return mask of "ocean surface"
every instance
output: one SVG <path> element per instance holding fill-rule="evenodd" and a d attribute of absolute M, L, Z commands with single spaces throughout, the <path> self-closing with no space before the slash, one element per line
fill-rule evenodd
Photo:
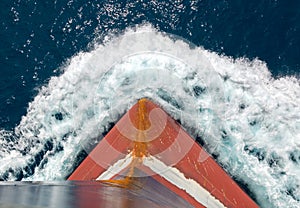
<path fill-rule="evenodd" d="M 64 181 L 84 157 L 86 153 L 140 97 L 149 97 L 180 122 L 189 133 L 200 142 L 217 161 L 247 192 L 262 207 L 300 207 L 300 1 L 273 0 L 253 1 L 240 0 L 156 1 L 124 1 L 120 0 L 104 1 L 55 0 L 51 1 L 17 0 L 1 0 L 0 8 L 0 180 L 9 181 Z"/>

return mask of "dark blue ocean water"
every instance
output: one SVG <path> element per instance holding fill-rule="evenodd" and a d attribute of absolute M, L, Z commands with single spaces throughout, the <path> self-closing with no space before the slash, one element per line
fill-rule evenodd
<path fill-rule="evenodd" d="M 138 25 L 149 24 L 159 31 L 174 34 L 210 51 L 235 58 L 247 58 L 251 60 L 257 58 L 265 62 L 269 70 L 274 78 L 289 76 L 295 76 L 298 81 L 300 79 L 300 0 L 255 0 L 249 1 L 243 0 L 209 0 L 187 1 L 176 0 L 168 1 L 148 1 L 144 0 L 134 1 L 112 0 L 102 1 L 56 0 L 49 1 L 25 0 L 0 0 L 0 132 L 6 145 L 1 153 L 5 154 L 5 159 L 14 154 L 23 154 L 25 160 L 15 165 L 15 169 L 4 168 L 0 180 L 13 178 L 19 180 L 34 175 L 34 167 L 43 165 L 42 161 L 46 163 L 52 154 L 60 154 L 64 148 L 62 144 L 69 135 L 62 136 L 61 140 L 53 138 L 41 142 L 42 138 L 35 139 L 36 133 L 48 128 L 38 128 L 36 132 L 27 130 L 27 125 L 20 130 L 25 131 L 24 138 L 31 141 L 30 148 L 26 148 L 26 143 L 17 144 L 18 136 L 10 135 L 6 138 L 6 134 L 15 134 L 13 128 L 19 125 L 20 121 L 26 114 L 29 104 L 36 96 L 41 88 L 54 76 L 60 75 L 64 67 L 74 55 L 82 51 L 91 51 L 95 42 L 102 43 L 107 35 L 118 35 L 128 28 L 134 27 Z M 299 95 L 290 89 L 294 80 L 284 80 L 271 86 L 276 90 L 267 95 L 270 97 L 287 98 L 287 103 L 280 102 L 259 100 L 261 94 L 270 92 L 264 84 L 249 94 L 256 98 L 248 104 L 254 106 L 253 111 L 257 110 L 257 102 L 266 115 L 261 116 L 262 120 L 256 119 L 243 112 L 247 110 L 247 96 L 244 104 L 239 104 L 240 112 L 237 119 L 242 118 L 249 119 L 250 130 L 263 138 L 244 146 L 243 151 L 250 156 L 249 163 L 256 158 L 263 163 L 265 172 L 271 170 L 267 181 L 282 181 L 279 191 L 283 197 L 279 200 L 284 201 L 286 196 L 294 202 L 299 202 L 298 186 L 294 179 L 300 163 L 300 153 L 295 145 L 286 149 L 287 158 L 278 156 L 272 145 L 261 144 L 276 137 L 280 146 L 287 137 L 292 141 L 288 144 L 297 144 L 296 140 L 299 133 L 299 119 L 294 111 L 298 106 L 297 99 L 290 99 L 290 95 Z M 263 194 L 272 199 L 273 192 L 263 193 L 258 188 L 255 192 L 253 187 L 248 193 L 254 192 L 257 197 Z M 285 114 L 293 122 L 285 132 Z M 60 112 L 54 115 L 58 123 L 65 116 Z M 30 152 L 38 143 L 42 143 L 43 149 Z M 272 126 L 268 121 L 275 118 L 283 119 Z M 272 110 L 276 104 L 278 109 L 271 112 L 265 111 L 268 107 Z M 251 181 L 255 176 L 246 176 L 245 181 Z M 240 88 L 234 91 L 232 96 L 238 96 Z M 14 143 L 22 150 L 14 152 Z M 222 131 L 222 139 L 227 138 L 226 131 Z M 282 165 L 283 161 L 290 161 L 287 166 Z M 50 124 L 53 120 L 47 118 L 48 113 L 45 117 Z M 233 84 L 238 84 L 238 80 L 233 79 Z M 295 165 L 288 172 L 286 168 Z M 27 151 L 31 154 L 25 159 Z M 251 83 L 260 83 L 253 79 Z M 282 90 L 290 91 L 286 95 Z M 65 172 L 69 171 L 69 167 L 65 167 Z M 243 137 L 250 132 L 245 131 Z M 237 180 L 244 178 L 236 176 Z M 244 98 L 237 101 L 244 102 Z M 29 118 L 28 123 L 33 122 Z M 8 160 L 4 164 L 10 164 Z M 251 86 L 250 90 L 256 89 Z M 232 168 L 233 174 L 236 169 Z M 261 165 L 255 168 L 260 169 Z M 263 129 L 262 133 L 258 131 Z"/>
<path fill-rule="evenodd" d="M 25 115 L 28 104 L 36 94 L 38 88 L 46 83 L 50 77 L 59 73 L 57 69 L 70 57 L 80 51 L 89 49 L 89 44 L 97 37 L 99 41 L 109 32 L 118 33 L 127 27 L 147 22 L 152 24 L 157 29 L 183 37 L 197 45 L 218 53 L 234 57 L 245 57 L 252 59 L 256 57 L 266 62 L 274 77 L 289 75 L 300 76 L 300 2 L 296 0 L 287 1 L 283 0 L 257 0 L 249 1 L 237 0 L 229 1 L 225 0 L 173 1 L 125 1 L 121 0 L 107 1 L 92 1 L 70 0 L 49 1 L 23 0 L 1 0 L 0 5 L 0 68 L 1 72 L 0 81 L 0 128 L 11 129 L 19 123 L 21 116 Z"/>

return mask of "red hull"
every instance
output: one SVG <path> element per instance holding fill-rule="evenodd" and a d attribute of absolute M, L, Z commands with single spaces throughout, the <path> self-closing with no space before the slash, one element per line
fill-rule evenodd
<path fill-rule="evenodd" d="M 94 149 L 73 173 L 68 180 L 99 180 L 127 187 L 145 177 L 151 177 L 164 186 L 195 207 L 259 207 L 205 151 L 201 146 L 197 143 L 168 115 L 158 106 L 152 102 L 146 99 L 141 99 L 138 103 L 133 106 L 120 120 L 115 126 L 99 143 Z"/>

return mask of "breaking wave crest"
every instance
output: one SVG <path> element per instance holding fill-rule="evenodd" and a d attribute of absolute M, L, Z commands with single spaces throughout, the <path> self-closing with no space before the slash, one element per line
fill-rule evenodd
<path fill-rule="evenodd" d="M 19 124 L 14 131 L 0 130 L 0 180 L 64 180 L 90 149 L 139 98 L 148 97 L 161 106 L 173 117 L 179 121 L 188 132 L 206 148 L 236 181 L 243 185 L 262 207 L 300 206 L 300 87 L 299 80 L 293 77 L 272 78 L 264 62 L 257 60 L 240 59 L 236 60 L 193 46 L 182 40 L 157 31 L 147 24 L 134 29 L 129 29 L 122 34 L 110 37 L 103 43 L 95 43 L 94 49 L 76 54 L 63 66 L 61 76 L 52 77 L 47 86 L 42 87 Z"/>

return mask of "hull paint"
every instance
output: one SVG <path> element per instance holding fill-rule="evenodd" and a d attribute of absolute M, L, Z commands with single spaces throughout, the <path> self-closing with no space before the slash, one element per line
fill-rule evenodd
<path fill-rule="evenodd" d="M 126 113 L 114 127 L 99 143 L 94 149 L 73 173 L 68 180 L 91 180 L 100 181 L 124 187 L 129 188 L 134 184 L 140 184 L 141 179 L 149 177 L 166 187 L 194 207 L 244 207 L 253 208 L 258 206 L 234 181 L 214 160 L 209 154 L 184 131 L 182 127 L 157 105 L 147 99 L 141 99 Z"/>

